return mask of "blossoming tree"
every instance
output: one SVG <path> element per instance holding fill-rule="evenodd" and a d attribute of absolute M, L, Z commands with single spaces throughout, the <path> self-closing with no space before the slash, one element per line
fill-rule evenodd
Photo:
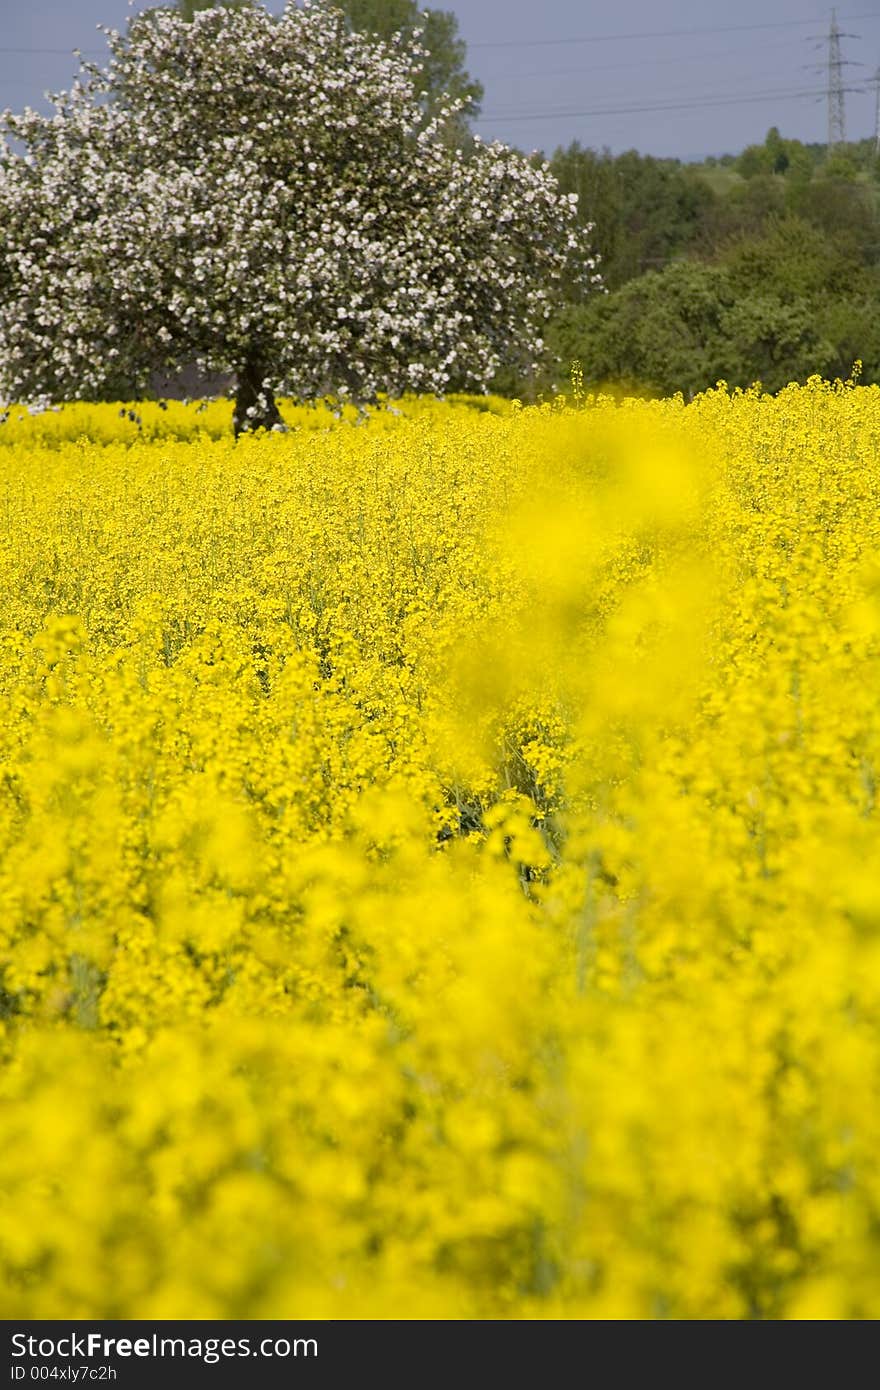
<path fill-rule="evenodd" d="M 351 31 L 340 10 L 307 0 L 276 18 L 258 6 L 197 11 L 190 22 L 171 10 L 148 11 L 130 20 L 126 34 L 108 30 L 108 65 L 85 64 L 71 91 L 56 97 L 54 115 L 4 113 L 0 177 L 0 399 L 111 398 L 145 388 L 151 371 L 195 361 L 205 370 L 237 374 L 236 429 L 279 424 L 275 392 L 307 397 L 335 393 L 357 401 L 406 390 L 485 389 L 503 359 L 528 362 L 541 347 L 541 327 L 572 256 L 592 278 L 595 268 L 575 226 L 575 208 L 548 171 L 499 143 L 455 151 L 441 136 L 451 108 L 427 116 L 418 99 L 419 50 L 401 40 L 386 42 Z"/>

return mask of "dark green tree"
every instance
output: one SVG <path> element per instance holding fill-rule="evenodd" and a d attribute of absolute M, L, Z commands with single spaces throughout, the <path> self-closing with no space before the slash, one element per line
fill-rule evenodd
<path fill-rule="evenodd" d="M 748 179 L 758 176 L 770 174 L 785 175 L 789 170 L 796 155 L 800 142 L 787 140 L 782 137 L 778 128 L 774 125 L 768 131 L 763 144 L 747 146 L 738 157 L 735 166 L 741 177 Z"/>
<path fill-rule="evenodd" d="M 830 377 L 848 375 L 856 358 L 863 360 L 865 382 L 880 381 L 880 270 L 865 263 L 843 239 L 791 214 L 770 216 L 760 233 L 740 237 L 724 245 L 713 264 L 686 259 L 632 280 L 609 295 L 582 306 L 572 304 L 555 316 L 546 336 L 548 352 L 539 388 L 564 381 L 567 362 L 581 360 L 588 383 L 647 387 L 662 395 L 680 391 L 690 396 L 722 378 L 732 385 L 745 387 L 758 379 L 770 391 L 817 373 Z"/>
<path fill-rule="evenodd" d="M 851 258 L 864 264 L 872 265 L 880 262 L 880 213 L 875 190 L 868 183 L 822 176 L 802 185 L 792 185 L 786 200 L 790 210 L 819 230 Z"/>
<path fill-rule="evenodd" d="M 605 284 L 612 289 L 651 269 L 658 269 L 690 247 L 716 197 L 700 176 L 673 160 L 660 160 L 631 151 L 613 157 L 608 150 L 599 153 L 576 144 L 556 151 L 549 163 L 564 192 L 578 193 L 578 214 L 582 222 L 594 222 L 593 244 L 601 259 L 600 264 Z"/>
<path fill-rule="evenodd" d="M 682 389 L 689 396 L 723 375 L 727 362 L 721 350 L 721 315 L 732 299 L 724 275 L 712 267 L 681 261 L 662 272 L 652 271 L 633 280 L 593 306 L 573 306 L 559 315 L 548 333 L 548 350 L 561 362 L 581 360 L 588 385 L 622 384 L 630 388 L 634 383 L 665 395 Z"/>
<path fill-rule="evenodd" d="M 841 148 L 835 148 L 829 151 L 826 159 L 820 171 L 821 176 L 838 182 L 855 180 L 859 173 L 859 162 L 856 152 L 849 146 Z"/>
<path fill-rule="evenodd" d="M 811 182 L 815 169 L 815 160 L 808 147 L 799 140 L 789 140 L 785 142 L 788 162 L 785 171 L 786 187 L 791 190 L 805 186 Z"/>
<path fill-rule="evenodd" d="M 806 300 L 787 303 L 771 288 L 739 293 L 728 268 L 683 260 L 632 281 L 613 294 L 588 306 L 573 306 L 556 318 L 547 338 L 554 355 L 562 361 L 581 360 L 588 384 L 638 383 L 666 396 L 681 390 L 688 398 L 723 379 L 742 388 L 759 379 L 770 391 L 822 369 L 831 354 Z"/>
<path fill-rule="evenodd" d="M 787 302 L 820 296 L 843 297 L 852 292 L 860 277 L 859 261 L 849 251 L 819 229 L 799 217 L 790 215 L 770 218 L 763 233 L 757 237 L 746 237 L 732 244 L 722 252 L 721 261 L 729 270 L 735 289 L 747 292 L 767 287 Z"/>
<path fill-rule="evenodd" d="M 783 215 L 786 204 L 786 186 L 783 180 L 770 174 L 762 174 L 734 184 L 726 196 L 718 197 L 706 210 L 692 244 L 702 257 L 712 258 L 723 247 L 733 240 L 746 236 L 760 236 L 771 217 Z"/>
<path fill-rule="evenodd" d="M 436 9 L 421 10 L 415 0 L 329 0 L 343 10 L 352 28 L 360 32 L 374 34 L 388 41 L 398 33 L 410 39 L 416 31 L 421 31 L 419 43 L 427 52 L 422 79 L 422 91 L 428 110 L 432 111 L 440 99 L 451 97 L 465 102 L 462 112 L 462 126 L 478 114 L 483 96 L 483 86 L 471 77 L 465 69 L 466 47 L 458 32 L 458 20 L 453 12 Z"/>
<path fill-rule="evenodd" d="M 778 127 L 774 126 L 769 129 L 765 138 L 765 147 L 770 165 L 770 172 L 778 174 L 785 174 L 790 166 L 791 158 L 789 150 L 789 142 L 782 139 Z"/>
<path fill-rule="evenodd" d="M 737 159 L 735 165 L 736 172 L 744 179 L 749 180 L 753 178 L 770 174 L 774 172 L 770 155 L 764 145 L 752 144 L 745 147 Z"/>
<path fill-rule="evenodd" d="M 622 190 L 610 152 L 598 153 L 575 142 L 565 150 L 557 150 L 551 161 L 551 169 L 564 192 L 577 194 L 578 218 L 581 224 L 594 223 L 592 243 L 599 257 L 603 281 L 607 287 L 617 283 L 617 266 L 628 258 L 624 247 L 625 235 Z M 573 279 L 569 287 L 569 298 L 575 303 L 582 297 L 578 282 Z"/>

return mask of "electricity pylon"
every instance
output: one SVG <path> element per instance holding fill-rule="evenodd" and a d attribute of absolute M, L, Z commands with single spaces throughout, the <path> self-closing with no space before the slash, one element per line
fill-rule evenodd
<path fill-rule="evenodd" d="M 845 109 L 845 93 L 848 89 L 844 86 L 843 71 L 844 66 L 861 66 L 842 57 L 841 40 L 845 38 L 857 38 L 861 36 L 843 32 L 839 29 L 835 7 L 832 11 L 830 30 L 827 39 L 817 39 L 817 46 L 827 46 L 827 61 L 814 70 L 826 74 L 827 84 L 828 124 L 828 147 L 829 153 L 835 146 L 845 144 L 846 136 Z"/>
<path fill-rule="evenodd" d="M 828 148 L 845 142 L 845 102 L 842 67 L 841 34 L 837 23 L 836 8 L 832 13 L 831 25 L 828 42 Z"/>

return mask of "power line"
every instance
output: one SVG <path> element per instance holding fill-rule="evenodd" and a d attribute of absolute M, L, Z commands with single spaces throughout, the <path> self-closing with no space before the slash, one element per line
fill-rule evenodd
<path fill-rule="evenodd" d="M 559 38 L 541 38 L 514 40 L 480 40 L 467 42 L 468 49 L 537 47 L 639 40 L 690 37 L 731 33 L 789 29 L 795 27 L 807 27 L 815 23 L 815 19 L 806 19 L 746 25 L 732 25 L 608 34 L 587 35 Z M 0 53 L 17 54 L 107 56 L 107 48 L 95 49 L 40 47 L 12 47 L 0 45 Z M 842 16 L 846 20 L 854 21 L 880 18 L 876 11 Z"/>
<path fill-rule="evenodd" d="M 587 75 L 594 72 L 604 72 L 642 67 L 650 64 L 652 67 L 678 65 L 689 62 L 689 58 L 668 58 L 659 60 L 653 59 L 638 60 L 623 63 L 607 64 L 548 71 L 499 75 L 494 79 L 495 83 L 502 81 L 520 81 L 530 78 L 538 78 Z M 26 79 L 13 79 L 0 76 L 0 84 L 13 85 L 34 85 Z M 730 50 L 724 50 L 711 55 L 694 55 L 693 61 L 703 62 L 708 57 L 720 57 L 729 56 Z M 769 73 L 758 74 L 752 69 L 749 75 L 770 77 Z M 734 51 L 741 54 L 752 53 L 751 49 Z M 777 46 L 789 48 L 787 41 Z M 738 75 L 731 72 L 730 76 L 734 77 Z M 678 91 L 682 90 L 679 83 Z"/>
<path fill-rule="evenodd" d="M 556 38 L 537 38 L 502 40 L 480 40 L 466 41 L 469 49 L 537 47 L 657 39 L 706 36 L 731 33 L 789 29 L 796 27 L 807 27 L 815 23 L 814 18 L 743 25 L 712 26 L 622 33 L 568 36 Z M 76 47 L 65 48 L 34 46 L 0 46 L 0 53 L 17 54 L 107 56 L 108 49 L 83 49 Z M 877 20 L 880 15 L 875 11 L 841 16 L 846 20 Z"/>
<path fill-rule="evenodd" d="M 684 103 L 698 105 L 705 101 L 759 99 L 770 99 L 780 95 L 824 96 L 824 91 L 810 86 L 794 86 L 784 85 L 781 76 L 776 84 L 762 84 L 746 87 L 739 85 L 691 89 L 679 87 L 666 93 L 659 91 L 640 97 L 628 98 L 625 93 L 618 93 L 617 98 L 596 94 L 597 104 L 607 100 L 660 107 L 670 103 L 677 105 Z M 529 106 L 518 103 L 492 105 L 490 111 L 492 116 L 506 118 L 516 116 L 525 119 L 532 115 L 540 114 L 549 117 L 556 114 L 564 114 L 576 97 L 569 97 L 567 105 L 547 106 L 546 102 Z"/>
<path fill-rule="evenodd" d="M 642 94 L 653 102 L 674 101 L 681 99 L 698 101 L 704 98 L 737 97 L 756 96 L 789 89 L 789 84 L 796 84 L 798 90 L 802 90 L 801 84 L 809 80 L 794 74 L 776 71 L 750 72 L 745 86 L 743 73 L 731 73 L 727 81 L 714 83 L 707 90 L 705 76 L 698 86 L 679 82 L 665 92 L 661 89 Z M 494 112 L 520 112 L 526 117 L 531 111 L 547 109 L 547 96 L 539 96 L 529 104 L 528 99 L 522 99 L 516 94 L 506 99 L 500 96 L 489 107 Z M 572 102 L 582 98 L 582 94 L 566 96 L 561 89 L 555 94 L 562 101 Z M 594 92 L 595 99 L 604 99 L 605 93 Z M 624 91 L 616 94 L 618 100 L 627 99 Z M 809 91 L 815 95 L 816 91 L 811 87 Z"/>
<path fill-rule="evenodd" d="M 617 34 L 585 35 L 549 39 L 545 38 L 514 40 L 482 41 L 467 41 L 467 49 L 488 48 L 544 47 L 584 43 L 599 43 L 648 39 L 652 40 L 740 32 L 748 32 L 784 29 L 796 27 L 807 27 L 815 23 L 814 19 L 801 20 L 745 25 L 736 25 Z M 869 13 L 843 16 L 848 20 L 878 19 L 877 11 Z"/>
<path fill-rule="evenodd" d="M 478 123 L 488 121 L 523 121 L 628 114 L 696 109 L 703 107 L 744 104 L 759 102 L 813 98 L 825 95 L 824 89 L 809 88 L 773 91 L 745 96 L 695 98 L 680 102 L 667 102 L 651 104 L 632 104 L 616 107 L 599 107 L 577 110 L 557 110 L 527 114 L 483 113 L 478 119 Z"/>
<path fill-rule="evenodd" d="M 492 79 L 494 83 L 562 76 L 578 76 L 598 72 L 616 71 L 649 66 L 653 67 L 699 63 L 718 58 L 752 56 L 754 51 L 750 44 L 745 47 L 718 49 L 709 52 L 685 54 L 679 56 L 658 58 L 654 56 L 612 63 L 606 63 L 562 69 L 545 69 L 526 72 L 496 74 Z M 768 49 L 790 48 L 790 40 L 781 40 L 777 44 L 762 44 L 762 53 Z M 0 48 L 0 54 L 19 51 L 36 52 L 41 50 L 13 50 Z M 26 79 L 0 79 L 18 85 Z M 62 50 L 45 50 L 49 52 L 62 52 Z M 71 51 L 64 50 L 69 56 Z"/>

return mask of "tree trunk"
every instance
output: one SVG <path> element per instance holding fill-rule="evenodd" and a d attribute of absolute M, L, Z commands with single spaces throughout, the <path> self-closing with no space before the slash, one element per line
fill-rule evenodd
<path fill-rule="evenodd" d="M 269 430 L 277 427 L 284 428 L 282 419 L 276 403 L 272 389 L 263 385 L 264 366 L 253 354 L 247 358 L 237 376 L 237 390 L 233 422 L 235 438 L 244 432 L 254 431 L 261 428 Z"/>

